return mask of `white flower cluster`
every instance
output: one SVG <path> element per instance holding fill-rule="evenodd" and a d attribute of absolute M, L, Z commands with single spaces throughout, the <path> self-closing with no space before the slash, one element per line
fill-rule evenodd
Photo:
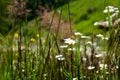
<path fill-rule="evenodd" d="M 69 45 L 73 45 L 77 42 L 73 39 L 69 38 L 65 39 L 64 38 L 65 43 Z"/>
<path fill-rule="evenodd" d="M 74 49 L 75 43 L 76 45 L 78 41 L 78 37 L 82 39 L 90 39 L 90 36 L 85 36 L 81 33 L 79 32 L 75 32 L 74 34 L 75 38 L 74 39 L 72 38 L 68 38 L 64 39 L 64 43 L 66 44 L 60 46 L 60 48 L 65 49 L 67 49 L 69 51 L 75 51 L 76 49 L 75 47 Z M 89 44 L 93 44 L 90 42 L 86 43 Z"/>
<path fill-rule="evenodd" d="M 113 6 L 108 6 L 104 8 L 106 9 L 102 12 L 106 13 L 110 12 L 111 13 L 115 13 L 113 12 L 118 13 L 119 13 L 119 12 L 118 8 L 117 8 Z"/>
<path fill-rule="evenodd" d="M 119 12 L 118 8 L 117 8 L 113 6 L 107 6 L 103 12 L 106 13 L 110 13 L 110 18 L 111 22 L 113 19 L 118 17 Z M 105 18 L 108 19 L 108 18 L 109 17 Z"/>
<path fill-rule="evenodd" d="M 110 13 L 110 14 L 106 19 L 108 20 L 104 21 L 95 22 L 94 25 L 95 26 L 110 27 L 108 26 L 116 27 L 120 21 L 119 17 L 118 19 L 119 9 L 113 6 L 109 6 L 105 7 L 105 8 L 103 12 L 106 13 Z M 110 19 L 110 20 L 109 21 L 109 19 Z"/>
<path fill-rule="evenodd" d="M 97 34 L 96 37 L 101 38 L 103 40 L 109 40 L 109 38 L 107 37 L 105 37 L 101 34 Z"/>
<path fill-rule="evenodd" d="M 108 27 L 109 26 L 109 22 L 107 21 L 98 21 L 100 22 L 96 22 L 95 21 L 94 26 L 104 26 Z"/>

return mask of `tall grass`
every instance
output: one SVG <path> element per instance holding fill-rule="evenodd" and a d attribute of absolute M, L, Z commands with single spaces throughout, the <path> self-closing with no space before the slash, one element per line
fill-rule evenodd
<path fill-rule="evenodd" d="M 68 12 L 70 24 L 71 35 L 67 38 L 62 41 L 58 39 L 58 33 L 59 31 L 62 12 L 62 8 L 61 8 L 59 21 L 57 29 L 57 33 L 53 33 L 51 29 L 51 26 L 53 22 L 54 16 L 56 12 L 57 11 L 53 12 L 52 17 L 51 23 L 48 25 L 50 29 L 46 30 L 42 30 L 41 24 L 39 20 L 40 17 L 35 20 L 35 26 L 29 27 L 27 20 L 23 21 L 25 20 L 22 18 L 23 15 L 20 17 L 15 17 L 15 22 L 19 23 L 13 27 L 17 27 L 17 31 L 9 33 L 6 37 L 5 37 L 0 34 L 0 80 L 118 80 L 120 79 L 119 74 L 120 76 L 120 54 L 119 56 L 120 50 L 120 29 L 118 24 L 116 29 L 110 28 L 109 34 L 108 36 L 100 34 L 98 34 L 86 35 L 79 32 L 73 32 L 72 29 L 70 13 L 70 7 L 68 3 Z M 107 16 L 110 17 L 110 15 Z"/>

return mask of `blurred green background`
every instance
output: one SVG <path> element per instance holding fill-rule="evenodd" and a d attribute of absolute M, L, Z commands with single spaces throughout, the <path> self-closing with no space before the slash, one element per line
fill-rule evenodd
<path fill-rule="evenodd" d="M 104 31 L 97 28 L 98 27 L 93 26 L 94 22 L 101 20 L 105 20 L 106 16 L 103 12 L 104 7 L 110 5 L 119 7 L 120 1 L 118 0 L 25 0 L 26 3 L 25 8 L 26 9 L 30 9 L 31 11 L 27 16 L 27 20 L 30 25 L 32 21 L 32 24 L 35 24 L 32 20 L 36 19 L 38 17 L 36 12 L 39 8 L 39 6 L 45 7 L 49 9 L 50 11 L 54 11 L 56 9 L 59 11 L 62 7 L 62 11 L 63 11 L 61 15 L 63 20 L 68 20 L 68 1 L 70 4 L 70 14 L 72 25 L 73 23 L 72 27 L 76 30 L 86 34 L 90 34 L 92 32 L 96 33 L 98 32 L 102 32 Z M 14 5 L 15 0 L 7 1 L 9 0 L 0 0 L 0 33 L 3 33 L 1 34 L 6 35 L 10 30 L 14 28 L 14 26 L 12 25 L 14 22 L 14 16 L 9 18 L 10 14 L 8 14 L 8 6 L 10 5 Z"/>

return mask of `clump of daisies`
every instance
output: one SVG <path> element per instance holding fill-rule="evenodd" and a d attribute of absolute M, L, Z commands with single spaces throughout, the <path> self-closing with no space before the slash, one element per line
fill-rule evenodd
<path fill-rule="evenodd" d="M 102 11 L 106 14 L 108 14 L 107 18 L 106 16 L 106 21 L 99 21 L 94 23 L 94 26 L 99 26 L 100 28 L 104 28 L 102 27 L 107 28 L 110 26 L 113 27 L 117 27 L 120 22 L 120 18 L 118 18 L 119 13 L 119 9 L 113 6 L 106 6 L 108 7 L 104 7 L 106 8 Z"/>

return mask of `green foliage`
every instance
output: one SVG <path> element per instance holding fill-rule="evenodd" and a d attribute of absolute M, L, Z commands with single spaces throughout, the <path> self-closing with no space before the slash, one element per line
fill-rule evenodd
<path fill-rule="evenodd" d="M 77 0 L 70 2 L 70 14 L 71 20 L 73 23 L 74 24 L 73 27 L 74 28 L 79 31 L 86 34 L 97 33 L 102 33 L 107 32 L 103 30 L 99 30 L 96 26 L 93 26 L 94 22 L 101 20 L 103 20 L 103 22 L 106 18 L 103 12 L 103 9 L 107 6 L 105 5 L 109 6 L 107 5 L 115 6 L 119 6 L 119 0 L 113 0 L 115 1 L 111 0 L 84 0 L 78 1 L 80 0 Z M 66 3 L 63 7 L 63 10 L 62 17 L 64 20 L 68 20 L 68 6 Z M 58 9 L 59 11 L 59 8 Z"/>

